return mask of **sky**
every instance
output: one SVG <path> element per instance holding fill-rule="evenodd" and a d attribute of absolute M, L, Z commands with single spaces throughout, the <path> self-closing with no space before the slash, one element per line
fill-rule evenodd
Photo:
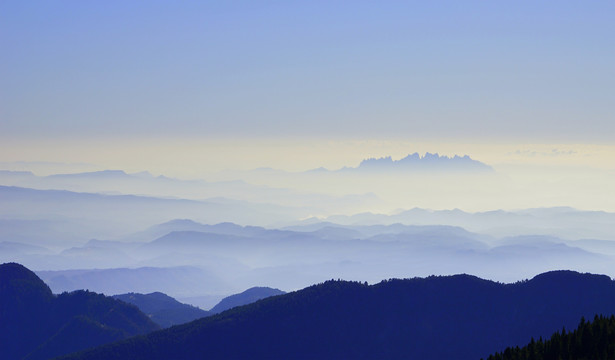
<path fill-rule="evenodd" d="M 364 158 L 392 155 L 396 159 L 411 153 L 467 154 L 490 165 L 569 166 L 572 173 L 583 167 L 597 168 L 612 177 L 615 141 L 615 3 L 608 1 L 585 2 L 571 1 L 438 1 L 384 2 L 362 1 L 182 1 L 103 1 L 6 1 L 0 3 L 0 162 L 41 161 L 93 164 L 101 168 L 119 168 L 195 178 L 209 171 L 273 167 L 296 171 L 319 167 L 355 166 Z"/>

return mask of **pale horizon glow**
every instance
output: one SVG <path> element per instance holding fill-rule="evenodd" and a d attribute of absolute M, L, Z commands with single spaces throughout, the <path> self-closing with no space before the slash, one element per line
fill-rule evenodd
<path fill-rule="evenodd" d="M 466 155 L 491 166 L 512 165 L 532 165 L 558 167 L 591 168 L 615 171 L 615 163 L 608 161 L 615 157 L 615 145 L 567 143 L 477 143 L 367 139 L 339 140 L 299 138 L 259 139 L 125 139 L 102 138 L 70 141 L 38 140 L 34 141 L 8 140 L 1 145 L 0 162 L 48 162 L 89 165 L 100 170 L 124 170 L 130 172 L 148 171 L 158 175 L 172 176 L 181 178 L 200 177 L 216 172 L 228 170 L 252 170 L 258 168 L 267 168 L 295 172 L 305 171 L 322 167 L 333 170 L 347 166 L 355 167 L 364 159 L 390 156 L 394 159 L 400 159 L 410 154 L 436 153 L 447 156 Z"/>
<path fill-rule="evenodd" d="M 242 180 L 251 184 L 338 196 L 375 192 L 384 198 L 380 210 L 413 207 L 481 209 L 567 205 L 588 209 L 615 211 L 607 197 L 615 192 L 615 104 L 615 81 L 614 4 L 561 1 L 556 4 L 524 1 L 507 4 L 480 1 L 425 3 L 315 2 L 303 3 L 128 3 L 114 0 L 103 3 L 6 1 L 0 4 L 0 157 L 5 169 L 31 170 L 39 175 L 112 169 L 210 181 Z M 332 170 L 357 166 L 364 158 L 392 156 L 395 160 L 416 152 L 446 155 L 468 155 L 495 168 L 498 178 L 484 178 L 460 187 L 462 181 L 384 181 L 371 187 L 364 180 L 305 181 L 292 176 L 266 178 L 248 171 L 266 167 L 294 173 L 322 167 Z M 429 184 L 439 187 L 418 191 Z"/>
<path fill-rule="evenodd" d="M 615 276 L 615 1 L 496 1 L 474 0 L 406 1 L 252 1 L 0 0 L 0 263 L 18 263 L 35 272 L 55 294 L 82 289 L 100 303 L 99 294 L 163 294 L 207 309 L 224 296 L 263 286 L 293 291 L 336 278 L 378 285 L 383 280 L 462 274 L 511 284 L 550 271 L 564 270 Z M 22 340 L 23 356 L 58 356 L 74 329 L 87 329 L 78 346 L 101 344 L 122 329 L 91 330 L 100 323 L 79 317 L 30 350 Z M 133 306 L 128 320 L 162 314 L 183 317 L 177 309 L 147 308 L 139 315 Z M 30 292 L 20 279 L 17 303 L 27 305 Z M 19 274 L 11 265 L 4 279 Z M 204 333 L 191 322 L 191 333 Z M 171 328 L 170 333 L 182 335 L 182 328 Z"/>
<path fill-rule="evenodd" d="M 350 140 L 342 141 L 303 139 L 241 140 L 166 140 L 160 139 L 145 141 L 101 139 L 61 144 L 41 141 L 31 144 L 16 156 L 3 150 L 0 162 L 6 170 L 32 170 L 39 176 L 61 173 L 73 173 L 106 170 L 123 170 L 129 173 L 147 171 L 156 176 L 161 175 L 181 179 L 203 179 L 209 181 L 223 181 L 242 180 L 250 184 L 335 196 L 375 193 L 384 203 L 366 208 L 357 208 L 356 212 L 366 211 L 391 213 L 399 209 L 422 207 L 436 210 L 458 208 L 468 211 L 508 210 L 539 207 L 569 206 L 585 210 L 615 211 L 615 207 L 606 194 L 615 193 L 615 169 L 609 160 L 615 158 L 615 146 L 584 144 L 509 144 L 415 142 L 376 140 Z M 391 156 L 398 159 L 415 152 L 422 154 L 429 152 L 447 156 L 467 155 L 494 168 L 495 175 L 442 179 L 419 176 L 397 180 L 386 174 L 373 179 L 351 179 L 335 177 L 323 182 L 300 178 L 301 172 L 322 167 L 333 170 L 346 166 L 355 167 L 365 158 Z M 289 172 L 284 176 L 259 175 L 250 171 L 259 168 L 269 168 Z M 13 147 L 4 143 L 8 150 Z"/>

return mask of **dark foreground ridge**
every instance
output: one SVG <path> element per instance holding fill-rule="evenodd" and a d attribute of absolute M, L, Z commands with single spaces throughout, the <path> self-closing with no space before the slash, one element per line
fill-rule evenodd
<path fill-rule="evenodd" d="M 615 315 L 615 284 L 609 277 L 565 271 L 557 271 L 539 275 L 531 280 L 512 284 L 501 284 L 467 275 L 390 280 L 371 286 L 363 283 L 340 281 L 330 281 L 288 294 L 269 298 L 210 317 L 68 356 L 62 359 L 192 359 L 196 358 L 219 359 L 350 359 L 481 359 L 504 348 L 528 343 L 532 337 L 547 336 L 564 327 L 573 328 L 582 317 L 593 318 L 595 314 Z"/>
<path fill-rule="evenodd" d="M 488 357 L 487 360 L 545 360 L 549 359 L 574 360 L 581 359 L 606 360 L 615 358 L 615 316 L 606 317 L 595 315 L 593 322 L 588 322 L 582 319 L 576 330 L 569 332 L 564 329 L 553 334 L 549 340 L 544 340 L 540 337 L 537 341 L 532 339 L 530 343 L 522 348 L 516 347 L 511 347 L 507 348 L 501 353 L 497 353 Z"/>
<path fill-rule="evenodd" d="M 134 306 L 99 294 L 87 291 L 77 291 L 54 296 L 46 284 L 31 271 L 21 265 L 14 263 L 0 264 L 0 359 L 46 359 L 150 332 L 160 328 Z"/>

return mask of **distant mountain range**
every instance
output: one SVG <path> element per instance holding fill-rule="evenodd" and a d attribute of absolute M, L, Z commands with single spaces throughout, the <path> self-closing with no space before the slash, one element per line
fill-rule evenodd
<path fill-rule="evenodd" d="M 289 221 L 311 213 L 310 209 L 303 209 L 267 204 L 257 204 L 218 198 L 203 201 L 130 195 L 109 195 L 97 193 L 84 193 L 62 190 L 40 190 L 28 188 L 0 185 L 0 218 L 22 221 L 33 219 L 68 223 L 77 222 L 77 230 L 91 236 L 113 237 L 137 231 L 153 224 L 167 221 L 178 218 L 193 218 L 198 214 L 197 220 L 219 222 L 232 218 L 240 223 L 255 224 L 267 224 L 273 217 L 283 221 Z M 89 233 L 80 228 L 90 229 Z"/>
<path fill-rule="evenodd" d="M 241 358 L 260 359 L 281 358 L 304 359 L 442 359 L 475 360 L 510 346 L 525 344 L 532 338 L 545 337 L 563 327 L 574 328 L 581 317 L 592 318 L 596 314 L 610 315 L 615 313 L 615 284 L 609 277 L 566 271 L 556 271 L 539 275 L 530 280 L 511 284 L 501 284 L 467 275 L 390 280 L 369 286 L 365 283 L 332 280 L 291 293 L 266 299 L 186 324 L 68 356 L 62 359 L 190 359 L 199 358 L 218 359 Z"/>
<path fill-rule="evenodd" d="M 534 208 L 514 210 L 497 210 L 481 212 L 467 212 L 459 209 L 441 210 L 434 210 L 419 208 L 401 210 L 393 214 L 381 214 L 368 212 L 351 215 L 334 215 L 319 219 L 307 219 L 295 225 L 311 226 L 311 231 L 321 223 L 330 223 L 347 226 L 392 225 L 396 224 L 417 225 L 441 225 L 458 226 L 470 231 L 485 233 L 495 236 L 536 235 L 553 235 L 568 239 L 575 239 L 590 238 L 608 240 L 615 240 L 615 229 L 612 225 L 615 220 L 615 213 L 600 211 L 586 211 L 568 207 L 551 207 L 547 208 Z M 300 229 L 295 226 L 288 229 Z"/>
<path fill-rule="evenodd" d="M 202 201 L 206 199 L 210 202 L 232 202 L 236 203 L 247 202 L 257 205 L 274 204 L 284 207 L 301 207 L 308 208 L 312 211 L 322 212 L 324 206 L 338 212 L 367 202 L 374 204 L 381 202 L 374 194 L 338 196 L 334 196 L 318 193 L 298 191 L 284 187 L 277 187 L 258 185 L 235 179 L 219 181 L 193 180 L 187 180 L 168 177 L 162 175 L 154 176 L 148 172 L 128 173 L 122 170 L 106 170 L 92 172 L 38 176 L 30 172 L 0 170 L 0 185 L 11 186 L 41 190 L 64 190 L 83 193 L 95 193 L 109 195 L 138 195 L 142 197 L 149 197 L 196 200 Z"/>
<path fill-rule="evenodd" d="M 14 263 L 0 264 L 0 353 L 0 359 L 46 359 L 110 342 L 153 331 L 160 328 L 136 307 L 102 295 L 86 291 L 78 291 L 54 295 L 46 284 L 31 271 L 21 265 Z"/>
<path fill-rule="evenodd" d="M 216 190 L 205 183 L 155 177 L 148 174 L 130 174 L 112 170 L 100 172 L 39 177 L 31 185 L 39 189 L 22 187 L 30 183 L 17 180 L 23 174 L 3 171 L 12 175 L 3 178 L 0 170 L 0 180 L 17 186 L 0 186 L 0 241 L 23 242 L 38 245 L 58 241 L 75 243 L 93 238 L 119 238 L 156 224 L 179 218 L 191 219 L 208 224 L 231 221 L 240 224 L 282 227 L 291 224 L 302 224 L 325 221 L 343 225 L 387 225 L 397 223 L 412 225 L 447 225 L 460 226 L 470 231 L 483 232 L 496 236 L 531 234 L 553 235 L 568 239 L 592 239 L 615 240 L 615 231 L 612 225 L 615 214 L 598 211 L 581 211 L 566 207 L 511 210 L 499 210 L 471 213 L 457 209 L 433 211 L 425 208 L 399 209 L 392 213 L 370 213 L 363 209 L 381 208 L 373 205 L 379 202 L 378 197 L 369 194 L 336 198 L 320 194 L 304 193 L 293 197 L 288 189 L 275 194 L 257 186 L 250 185 L 249 194 L 259 194 L 261 203 L 219 197 L 226 192 Z M 217 196 L 206 200 L 189 200 L 170 196 L 189 188 L 207 189 Z M 69 190 L 43 190 L 39 188 L 54 188 L 54 180 L 72 178 L 76 183 L 59 183 L 57 188 Z M 160 193 L 167 197 L 119 195 L 128 191 L 135 193 Z M 356 182 L 341 175 L 339 187 Z M 373 159 L 374 164 L 389 163 L 389 160 Z M 390 160 L 394 167 L 406 167 L 398 161 Z M 445 161 L 441 155 L 435 162 Z M 159 186 L 167 192 L 154 190 Z M 313 184 L 318 179 L 310 179 Z M 420 162 L 428 161 L 423 157 Z"/>
<path fill-rule="evenodd" d="M 494 171 L 492 167 L 479 161 L 471 159 L 468 155 L 459 156 L 455 154 L 453 157 L 443 156 L 436 153 L 434 155 L 428 152 L 422 156 L 417 153 L 410 154 L 403 158 L 398 160 L 393 160 L 390 156 L 378 158 L 371 158 L 363 160 L 357 168 L 345 168 L 341 170 L 354 170 L 387 171 L 431 171 L 478 172 L 490 172 Z"/>
<path fill-rule="evenodd" d="M 281 170 L 271 168 L 263 167 L 252 170 L 251 172 L 263 175 L 278 176 L 282 176 L 290 174 L 304 174 L 319 175 L 341 173 L 360 173 L 366 171 L 370 171 L 384 173 L 421 172 L 425 173 L 430 172 L 438 173 L 447 172 L 495 172 L 492 167 L 482 162 L 473 159 L 468 155 L 454 155 L 451 157 L 427 152 L 422 156 L 416 152 L 398 160 L 393 160 L 392 156 L 388 156 L 377 158 L 367 158 L 361 161 L 356 167 L 350 166 L 345 166 L 341 168 L 332 170 L 324 167 L 317 168 L 302 172 L 291 173 Z M 239 176 L 238 172 L 233 176 Z"/>
<path fill-rule="evenodd" d="M 118 294 L 130 292 L 148 293 L 159 291 L 205 309 L 211 308 L 224 296 L 258 285 L 287 290 L 295 290 L 332 278 L 342 278 L 375 282 L 385 278 L 402 277 L 408 274 L 420 276 L 470 273 L 506 282 L 532 276 L 537 273 L 563 268 L 614 275 L 615 242 L 606 240 L 569 240 L 547 235 L 529 235 L 497 237 L 471 232 L 456 226 L 432 225 L 342 225 L 331 222 L 307 222 L 301 225 L 278 229 L 223 223 L 212 225 L 202 224 L 189 220 L 174 220 L 154 226 L 123 239 L 114 241 L 96 240 L 55 253 L 46 252 L 42 248 L 5 244 L 11 253 L 0 257 L 12 261 L 23 260 L 25 264 L 36 269 L 55 268 L 64 270 L 37 270 L 38 275 L 46 281 L 54 292 L 87 289 L 108 294 Z M 543 220 L 530 215 L 511 213 L 474 214 L 451 212 L 451 218 L 467 218 L 477 223 L 521 218 Z M 441 216 L 427 211 L 410 211 L 418 222 L 422 216 Z M 185 299 L 214 295 L 211 300 L 192 302 Z M 589 213 L 586 221 L 598 218 Z"/>

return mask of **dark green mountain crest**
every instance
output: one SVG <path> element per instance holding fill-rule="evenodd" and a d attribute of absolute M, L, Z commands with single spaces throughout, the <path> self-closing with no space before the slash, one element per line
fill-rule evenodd
<path fill-rule="evenodd" d="M 533 337 L 546 336 L 565 326 L 571 329 L 583 315 L 588 318 L 598 314 L 615 314 L 615 285 L 608 277 L 564 271 L 545 273 L 534 279 L 513 284 L 501 284 L 467 275 L 390 280 L 370 286 L 362 282 L 330 281 L 288 294 L 272 297 L 213 316 L 137 338 L 133 338 L 67 357 L 67 359 L 108 359 L 112 356 L 117 359 L 189 359 L 200 358 L 217 359 L 240 358 L 261 359 L 282 358 L 305 359 L 478 359 L 508 346 L 525 344 Z"/>
<path fill-rule="evenodd" d="M 489 356 L 486 360 L 528 360 L 567 359 L 574 360 L 581 359 L 606 360 L 615 358 L 615 316 L 606 317 L 596 315 L 593 321 L 589 322 L 582 318 L 577 328 L 573 331 L 568 332 L 565 328 L 560 331 L 556 332 L 547 340 L 540 338 L 537 340 L 532 339 L 530 343 L 523 347 L 508 347 L 502 352 Z"/>
<path fill-rule="evenodd" d="M 103 344 L 150 332 L 159 328 L 136 307 L 105 296 L 87 291 L 77 291 L 54 296 L 47 285 L 31 271 L 21 265 L 14 263 L 0 264 L 0 337 L 2 345 L 0 349 L 0 359 L 45 359 Z"/>
<path fill-rule="evenodd" d="M 130 293 L 112 296 L 115 298 L 136 306 L 147 315 L 156 323 L 162 327 L 169 327 L 174 325 L 181 324 L 210 315 L 211 313 L 193 306 L 181 303 L 169 296 L 160 292 L 155 292 L 148 294 Z"/>
<path fill-rule="evenodd" d="M 285 294 L 285 292 L 280 290 L 267 287 L 253 287 L 242 292 L 242 293 L 231 295 L 223 299 L 215 306 L 210 311 L 211 313 L 216 314 L 238 306 L 243 306 L 268 297 Z"/>

